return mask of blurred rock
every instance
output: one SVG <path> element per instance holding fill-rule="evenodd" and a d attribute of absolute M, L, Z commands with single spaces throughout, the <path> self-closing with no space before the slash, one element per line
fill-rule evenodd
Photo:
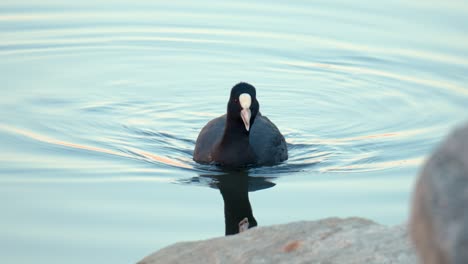
<path fill-rule="evenodd" d="M 417 181 L 414 195 L 410 223 L 412 238 L 423 263 L 427 264 L 438 263 L 468 263 L 468 125 L 454 131 L 431 156 L 426 163 Z"/>
<path fill-rule="evenodd" d="M 237 235 L 215 238 L 202 241 L 177 243 L 161 250 L 143 259 L 139 264 L 162 263 L 289 263 L 373 263 L 416 263 L 416 257 L 410 246 L 405 226 L 386 227 L 361 218 L 350 218 L 344 219 L 330 218 L 317 221 L 298 222 L 281 225 L 254 228 Z"/>

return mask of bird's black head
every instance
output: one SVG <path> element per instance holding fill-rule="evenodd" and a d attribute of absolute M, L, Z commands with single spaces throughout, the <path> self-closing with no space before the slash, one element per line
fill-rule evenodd
<path fill-rule="evenodd" d="M 259 111 L 259 104 L 256 98 L 256 92 L 255 87 L 247 83 L 242 82 L 237 84 L 232 88 L 230 97 L 227 108 L 228 119 L 232 119 L 237 122 L 242 122 L 245 128 L 245 132 L 248 134 L 255 120 L 255 118 Z"/>

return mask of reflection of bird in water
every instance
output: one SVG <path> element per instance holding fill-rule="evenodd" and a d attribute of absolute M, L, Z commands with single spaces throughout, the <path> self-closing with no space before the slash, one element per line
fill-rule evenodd
<path fill-rule="evenodd" d="M 253 213 L 249 198 L 248 192 L 256 191 L 273 187 L 276 185 L 268 180 L 271 178 L 259 177 L 249 177 L 247 171 L 230 171 L 223 174 L 213 175 L 200 175 L 200 177 L 193 178 L 187 183 L 197 183 L 204 182 L 208 179 L 207 185 L 211 187 L 219 189 L 224 201 L 225 231 L 225 235 L 230 235 L 239 233 L 258 225 Z"/>
<path fill-rule="evenodd" d="M 236 234 L 249 228 L 257 226 L 257 222 L 253 215 L 251 205 L 249 200 L 248 191 L 249 179 L 246 173 L 229 173 L 218 177 L 218 187 L 223 197 L 224 203 L 225 227 L 225 234 L 227 235 Z"/>

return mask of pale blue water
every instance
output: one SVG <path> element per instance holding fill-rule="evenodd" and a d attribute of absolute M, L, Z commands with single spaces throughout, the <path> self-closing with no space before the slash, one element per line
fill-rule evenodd
<path fill-rule="evenodd" d="M 406 221 L 412 184 L 422 162 L 454 125 L 468 119 L 468 1 L 313 1 L 251 2 L 183 1 L 150 3 L 146 1 L 44 1 L 23 0 L 0 2 L 0 147 L 0 263 L 133 263 L 155 250 L 178 241 L 204 239 L 224 234 L 223 200 L 210 177 L 200 176 L 216 174 L 213 167 L 196 165 L 190 158 L 198 132 L 206 122 L 224 112 L 230 88 L 241 80 L 256 85 L 262 113 L 275 122 L 289 143 L 290 160 L 275 167 L 250 169 L 249 175 L 276 184 L 250 193 L 250 201 L 259 226 L 337 216 L 362 216 L 384 224 L 398 224 Z"/>

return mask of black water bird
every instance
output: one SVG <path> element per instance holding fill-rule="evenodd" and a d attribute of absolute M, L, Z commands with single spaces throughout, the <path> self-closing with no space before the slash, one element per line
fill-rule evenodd
<path fill-rule="evenodd" d="M 201 163 L 213 163 L 217 165 L 228 167 L 242 167 L 250 165 L 273 165 L 288 159 L 288 152 L 286 143 L 284 137 L 276 126 L 266 117 L 259 112 L 259 103 L 256 97 L 256 91 L 254 87 L 247 83 L 241 82 L 233 87 L 228 101 L 226 114 L 212 120 L 205 125 L 198 136 L 193 156 L 194 161 Z"/>

